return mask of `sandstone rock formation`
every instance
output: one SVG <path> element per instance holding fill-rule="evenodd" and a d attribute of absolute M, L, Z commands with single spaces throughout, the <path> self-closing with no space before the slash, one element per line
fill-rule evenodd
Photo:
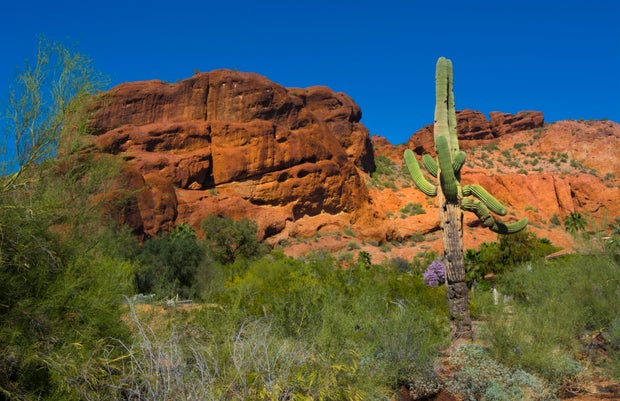
<path fill-rule="evenodd" d="M 359 122 L 362 111 L 348 96 L 322 87 L 289 90 L 257 74 L 222 70 L 208 73 L 202 73 L 174 84 L 153 81 L 122 84 L 103 94 L 94 107 L 90 123 L 95 145 L 100 152 L 118 154 L 142 175 L 147 191 L 138 197 L 138 209 L 143 231 L 150 236 L 167 227 L 162 222 L 175 220 L 180 211 L 187 215 L 189 209 L 205 217 L 208 210 L 194 207 L 189 203 L 209 204 L 207 197 L 217 199 L 216 192 L 225 187 L 227 196 L 234 203 L 260 206 L 278 208 L 283 220 L 321 213 L 355 212 L 368 202 L 368 195 L 358 170 L 370 171 L 375 167 L 368 131 Z M 278 225 L 267 222 L 261 227 L 263 232 L 278 230 Z"/>

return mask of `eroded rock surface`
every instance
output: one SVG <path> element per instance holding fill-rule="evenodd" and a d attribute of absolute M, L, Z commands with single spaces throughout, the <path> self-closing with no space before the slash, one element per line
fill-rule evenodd
<path fill-rule="evenodd" d="M 220 70 L 209 73 L 202 73 L 174 84 L 152 81 L 122 84 L 103 94 L 94 108 L 90 124 L 98 151 L 120 155 L 143 176 L 149 196 L 143 194 L 138 197 L 138 209 L 141 219 L 134 218 L 129 221 L 140 221 L 145 234 L 152 235 L 165 227 L 160 222 L 175 219 L 179 211 L 198 210 L 186 202 L 204 203 L 207 197 L 217 198 L 218 189 L 226 185 L 228 197 L 257 206 L 282 208 L 288 220 L 320 213 L 352 212 L 363 207 L 368 201 L 368 195 L 358 170 L 373 171 L 374 161 L 368 131 L 360 122 L 361 110 L 347 95 L 322 87 L 303 89 L 287 89 L 257 74 Z M 154 216 L 149 207 L 162 203 L 157 199 L 168 199 L 167 216 Z M 197 191 L 201 196 L 176 197 L 178 191 Z M 262 232 L 278 230 L 277 225 L 265 223 Z"/>

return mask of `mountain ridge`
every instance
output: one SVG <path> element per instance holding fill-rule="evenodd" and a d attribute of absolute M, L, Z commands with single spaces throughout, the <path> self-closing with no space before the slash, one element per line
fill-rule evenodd
<path fill-rule="evenodd" d="M 432 126 L 421 127 L 406 144 L 394 145 L 381 136 L 371 136 L 361 122 L 361 109 L 349 96 L 322 86 L 288 89 L 258 74 L 218 69 L 171 84 L 155 80 L 122 84 L 101 95 L 92 110 L 90 125 L 94 151 L 117 155 L 125 160 L 125 187 L 138 192 L 123 218 L 140 236 L 152 236 L 184 221 L 199 230 L 201 220 L 213 213 L 238 219 L 246 216 L 258 222 L 259 237 L 295 256 L 318 248 L 349 255 L 365 250 L 376 260 L 396 256 L 408 258 L 424 250 L 439 250 L 437 205 L 416 190 L 402 169 L 402 153 L 407 147 L 419 154 L 433 153 Z M 510 219 L 527 215 L 533 231 L 564 248 L 573 248 L 574 240 L 561 226 L 562 219 L 574 211 L 586 216 L 592 228 L 612 222 L 620 210 L 619 189 L 620 125 L 610 121 L 563 121 L 546 124 L 542 112 L 525 111 L 514 114 L 492 112 L 489 119 L 476 110 L 458 111 L 459 138 L 469 158 L 463 170 L 463 183 L 478 182 L 507 204 Z M 472 247 L 496 237 L 477 225 L 475 218 L 466 215 L 465 247 Z M 417 214 L 401 212 L 410 203 L 421 205 Z"/>

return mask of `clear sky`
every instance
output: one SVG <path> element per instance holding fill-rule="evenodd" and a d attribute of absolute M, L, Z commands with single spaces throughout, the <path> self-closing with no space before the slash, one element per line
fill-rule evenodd
<path fill-rule="evenodd" d="M 432 122 L 434 106 L 434 70 L 437 57 L 444 56 L 453 60 L 455 75 L 455 96 L 457 109 L 470 108 L 484 112 L 499 111 L 514 113 L 523 110 L 542 110 L 547 122 L 565 119 L 610 119 L 620 123 L 620 0 L 443 0 L 380 0 L 249 1 L 245 0 L 159 1 L 32 0 L 4 2 L 0 10 L 0 92 L 3 101 L 16 68 L 35 57 L 39 36 L 75 49 L 92 59 L 95 68 L 109 77 L 113 85 L 128 81 L 155 79 L 174 82 L 191 76 L 195 70 L 206 71 L 225 68 L 256 72 L 286 87 L 325 85 L 349 95 L 362 107 L 362 121 L 372 133 L 387 137 L 394 144 L 403 143 L 419 128 Z"/>

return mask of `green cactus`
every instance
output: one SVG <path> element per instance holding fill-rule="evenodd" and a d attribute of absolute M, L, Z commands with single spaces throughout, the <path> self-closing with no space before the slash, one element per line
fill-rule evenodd
<path fill-rule="evenodd" d="M 482 201 L 490 210 L 499 215 L 503 216 L 507 214 L 506 208 L 490 194 L 481 186 L 478 184 L 471 184 L 463 186 L 463 196 L 467 196 L 472 195 Z"/>
<path fill-rule="evenodd" d="M 433 184 L 427 181 L 422 172 L 419 165 L 417 160 L 414 154 L 411 150 L 407 149 L 404 154 L 404 158 L 409 171 L 412 178 L 417 188 L 426 195 L 433 197 L 437 195 L 437 187 Z"/>
<path fill-rule="evenodd" d="M 453 91 L 453 73 L 451 61 L 442 57 L 437 61 L 436 74 L 436 95 L 434 136 L 435 148 L 437 156 L 436 160 L 427 154 L 422 157 L 423 164 L 430 175 L 438 179 L 438 185 L 428 181 L 424 176 L 414 153 L 410 150 L 405 150 L 404 157 L 414 183 L 426 196 L 438 196 L 440 203 L 440 215 L 444 252 L 444 261 L 446 265 L 446 282 L 450 313 L 452 320 L 454 338 L 471 338 L 472 332 L 465 280 L 462 239 L 463 233 L 462 225 L 463 211 L 474 213 L 485 227 L 500 234 L 516 233 L 527 226 L 527 218 L 507 224 L 495 218 L 492 213 L 503 216 L 507 213 L 506 208 L 480 185 L 472 184 L 461 186 L 461 170 L 467 155 L 459 150 L 456 115 Z"/>
<path fill-rule="evenodd" d="M 439 136 L 435 138 L 435 143 L 439 165 L 439 173 L 440 185 L 447 200 L 456 201 L 458 198 L 458 193 L 459 183 L 453 171 L 449 145 L 446 138 L 443 136 Z"/>
<path fill-rule="evenodd" d="M 428 154 L 424 154 L 422 158 L 423 164 L 424 166 L 431 175 L 436 178 L 438 173 L 438 166 L 434 158 Z"/>
<path fill-rule="evenodd" d="M 479 207 L 472 209 L 472 202 L 467 202 L 465 197 L 473 196 L 481 201 L 488 210 L 500 216 L 504 216 L 508 213 L 504 206 L 479 184 L 471 184 L 461 187 L 460 180 L 460 171 L 466 159 L 466 153 L 459 150 L 456 126 L 456 115 L 452 90 L 453 78 L 451 61 L 442 57 L 438 61 L 437 65 L 436 80 L 437 99 L 435 113 L 435 146 L 437 153 L 437 162 L 432 156 L 425 154 L 422 158 L 423 165 L 431 176 L 439 178 L 439 185 L 447 200 L 461 202 L 461 208 L 466 211 L 471 211 L 483 220 L 476 211 Z M 414 153 L 410 150 L 405 150 L 405 160 L 415 184 L 422 192 L 429 196 L 436 196 L 438 187 L 424 177 Z M 492 230 L 501 234 L 517 232 L 525 228 L 527 220 L 523 219 L 513 223 L 505 224 L 491 217 L 494 223 L 487 226 Z"/>

